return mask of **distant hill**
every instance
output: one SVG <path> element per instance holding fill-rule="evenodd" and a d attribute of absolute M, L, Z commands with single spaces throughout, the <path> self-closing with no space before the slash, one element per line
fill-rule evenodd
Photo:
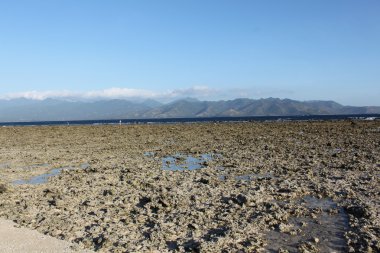
<path fill-rule="evenodd" d="M 68 101 L 52 99 L 40 100 L 19 99 L 7 100 L 0 100 L 0 122 L 43 121 L 89 120 L 105 119 L 150 118 L 170 118 L 193 117 L 211 117 L 234 116 L 281 116 L 314 115 L 353 114 L 371 114 L 380 113 L 380 107 L 372 106 L 355 107 L 353 106 L 344 106 L 333 101 L 299 101 L 287 99 L 270 98 L 262 99 L 252 99 L 242 98 L 224 101 L 200 101 L 196 99 L 188 98 L 165 104 L 160 103 L 154 100 L 149 100 L 137 102 L 119 99 L 95 101 L 91 102 L 85 101 Z"/>
<path fill-rule="evenodd" d="M 307 101 L 303 102 L 287 99 L 270 98 L 257 100 L 240 98 L 242 99 L 238 99 L 225 101 L 201 101 L 181 100 L 155 108 L 144 113 L 141 117 L 148 118 L 160 118 L 183 117 L 211 117 L 234 116 L 285 116 L 308 115 L 323 115 L 346 114 L 359 114 L 380 113 L 380 107 L 360 107 L 344 106 L 332 101 Z"/>

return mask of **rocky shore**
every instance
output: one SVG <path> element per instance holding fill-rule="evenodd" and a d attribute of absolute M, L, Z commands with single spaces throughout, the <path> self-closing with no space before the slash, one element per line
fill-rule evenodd
<path fill-rule="evenodd" d="M 176 124 L 150 125 L 25 127 L 5 127 L 0 129 L 0 217 L 11 220 L 21 225 L 98 252 L 380 252 L 380 121 L 311 121 L 307 122 L 271 122 Z M 15 180 L 32 178 L 58 168 L 60 173 L 39 184 L 14 184 Z"/>

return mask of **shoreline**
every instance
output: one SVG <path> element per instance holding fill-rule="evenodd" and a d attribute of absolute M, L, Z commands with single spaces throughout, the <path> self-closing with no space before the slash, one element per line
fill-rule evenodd
<path fill-rule="evenodd" d="M 130 125 L 171 124 L 216 123 L 223 123 L 264 122 L 292 122 L 315 121 L 357 120 L 380 120 L 380 114 L 358 114 L 326 115 L 320 114 L 322 115 L 301 115 L 279 116 L 247 116 L 225 117 L 209 117 L 185 118 L 187 117 L 179 118 L 165 118 L 119 119 L 91 120 L 74 120 L 52 121 L 48 121 L 4 122 L 0 122 L 0 127 L 5 127 L 9 126 L 13 127 L 18 126 L 58 126 L 73 125 L 77 126 L 82 125 Z"/>

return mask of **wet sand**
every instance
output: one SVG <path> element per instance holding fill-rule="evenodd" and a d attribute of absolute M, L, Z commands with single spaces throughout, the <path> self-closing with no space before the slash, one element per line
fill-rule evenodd
<path fill-rule="evenodd" d="M 81 247 L 101 252 L 331 252 L 380 252 L 380 181 L 380 121 L 330 121 L 326 122 L 290 122 L 210 123 L 167 125 L 81 126 L 37 127 L 8 127 L 0 129 L 0 179 L 5 188 L 0 195 L 0 216 L 54 237 L 76 243 Z M 26 180 L 62 167 L 71 167 L 41 184 L 12 184 L 16 179 Z M 87 162 L 90 166 L 82 167 Z"/>

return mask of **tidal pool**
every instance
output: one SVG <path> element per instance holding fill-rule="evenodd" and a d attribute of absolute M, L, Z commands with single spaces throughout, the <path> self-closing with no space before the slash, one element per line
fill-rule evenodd
<path fill-rule="evenodd" d="M 64 169 L 69 169 L 67 170 L 75 169 L 75 167 L 63 167 L 61 168 L 57 168 L 53 169 L 46 173 L 32 177 L 33 178 L 23 180 L 23 179 L 13 181 L 12 184 L 17 185 L 25 185 L 23 184 L 35 185 L 47 183 L 49 178 L 55 176 L 59 175 Z M 90 166 L 88 163 L 84 163 L 79 166 L 79 168 L 84 169 L 88 168 Z"/>
<path fill-rule="evenodd" d="M 155 156 L 155 152 L 149 151 L 145 152 L 144 151 L 144 156 L 149 157 L 154 157 Z"/>
<path fill-rule="evenodd" d="M 53 169 L 47 173 L 41 175 L 35 176 L 29 179 L 23 180 L 16 180 L 11 183 L 15 185 L 20 185 L 29 184 L 34 185 L 46 183 L 50 177 L 58 175 L 62 170 L 64 168 L 55 168 L 57 169 Z"/>
<path fill-rule="evenodd" d="M 8 163 L 0 163 L 0 169 L 6 169 L 10 168 L 10 164 Z"/>
<path fill-rule="evenodd" d="M 266 248 L 268 252 L 279 252 L 280 248 L 289 252 L 299 252 L 298 247 L 300 243 L 312 241 L 315 237 L 320 241 L 316 244 L 320 251 L 321 252 L 347 252 L 347 242 L 344 235 L 349 229 L 349 219 L 343 208 L 338 207 L 336 203 L 330 199 L 318 199 L 311 196 L 307 196 L 301 200 L 299 204 L 307 208 L 311 212 L 316 209 L 322 211 L 313 218 L 309 216 L 299 217 L 293 217 L 289 218 L 289 225 L 292 226 L 292 230 L 297 231 L 293 236 L 292 234 L 275 230 L 269 232 L 266 237 L 268 244 Z M 331 213 L 329 211 L 334 209 L 338 211 Z"/>
<path fill-rule="evenodd" d="M 165 170 L 170 170 L 174 171 L 181 170 L 193 170 L 200 169 L 208 166 L 208 161 L 210 161 L 216 158 L 221 156 L 217 154 L 201 154 L 196 156 L 190 155 L 186 155 L 178 153 L 179 154 L 177 154 L 173 156 L 169 156 L 162 158 L 162 169 Z"/>

